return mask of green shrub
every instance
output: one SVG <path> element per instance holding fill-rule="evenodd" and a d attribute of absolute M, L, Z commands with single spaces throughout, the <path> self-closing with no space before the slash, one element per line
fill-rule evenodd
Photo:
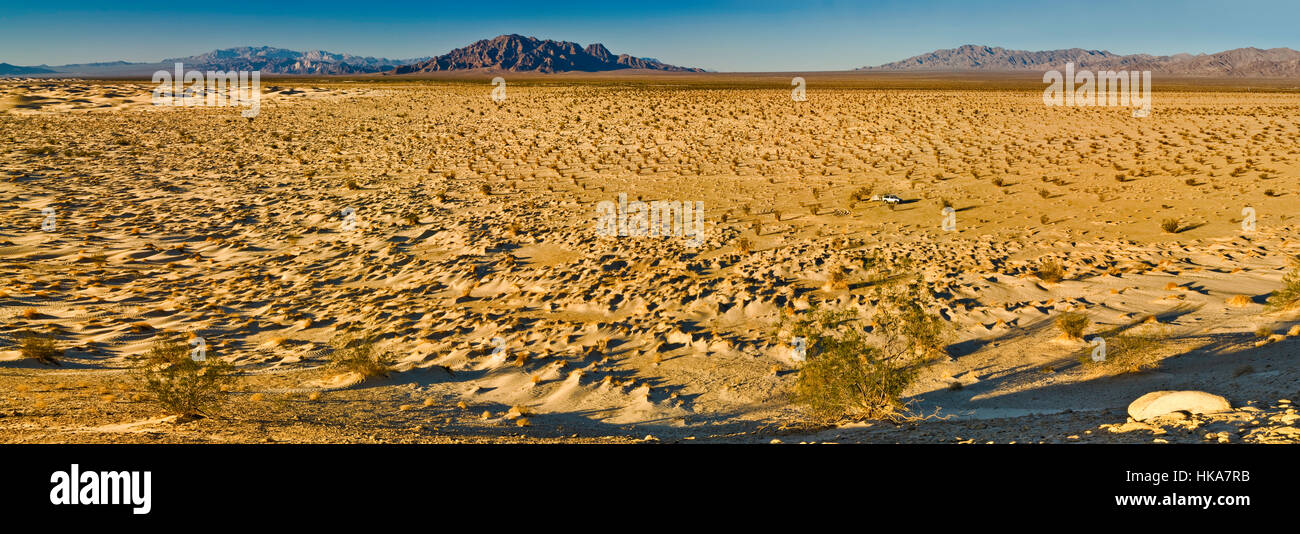
<path fill-rule="evenodd" d="M 882 341 L 882 346 L 888 357 L 919 358 L 924 361 L 947 356 L 945 346 L 948 335 L 947 325 L 940 315 L 928 313 L 924 305 L 934 298 L 918 277 L 909 282 L 902 282 L 877 288 L 876 295 L 880 302 L 873 319 L 876 326 L 873 331 Z"/>
<path fill-rule="evenodd" d="M 135 370 L 137 379 L 154 402 L 170 413 L 183 416 L 210 416 L 219 413 L 225 386 L 233 382 L 233 365 L 208 355 L 203 362 L 191 358 L 189 344 L 177 338 L 162 338 L 155 341 L 140 367 Z"/>
<path fill-rule="evenodd" d="M 813 419 L 826 422 L 844 419 L 895 419 L 905 407 L 899 397 L 915 378 L 916 370 L 900 362 L 885 358 L 879 349 L 868 344 L 860 330 L 853 328 L 838 338 L 827 335 L 809 338 L 809 352 L 811 357 L 800 371 L 795 391 L 796 400 Z"/>
<path fill-rule="evenodd" d="M 1289 309 L 1300 306 L 1300 265 L 1288 272 L 1283 278 L 1283 288 L 1275 291 L 1268 297 L 1267 301 L 1269 309 L 1277 311 Z"/>
<path fill-rule="evenodd" d="M 807 361 L 801 368 L 795 387 L 795 401 L 811 419 L 821 422 L 870 419 L 899 420 L 907 417 L 903 393 L 915 380 L 921 366 L 934 357 L 944 354 L 943 343 L 946 337 L 946 325 L 939 316 L 926 313 L 921 284 L 890 284 L 876 290 L 880 303 L 873 318 L 874 326 L 869 334 L 856 311 L 814 310 L 793 324 L 792 333 L 806 341 Z"/>

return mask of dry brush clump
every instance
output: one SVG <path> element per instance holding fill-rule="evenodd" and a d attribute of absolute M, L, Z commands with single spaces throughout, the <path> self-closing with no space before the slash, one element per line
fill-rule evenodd
<path fill-rule="evenodd" d="M 394 359 L 392 353 L 387 351 L 381 352 L 376 350 L 374 341 L 368 338 L 362 337 L 340 336 L 331 341 L 334 351 L 329 355 L 332 364 L 347 371 L 357 373 L 367 379 L 386 375 L 391 369 Z"/>
<path fill-rule="evenodd" d="M 1064 279 L 1064 270 L 1060 262 L 1052 259 L 1048 259 L 1041 262 L 1034 274 L 1040 281 L 1051 283 L 1058 283 Z"/>
<path fill-rule="evenodd" d="M 1089 317 L 1085 314 L 1077 312 L 1066 312 L 1056 318 L 1055 324 L 1067 338 L 1074 339 L 1081 339 L 1086 329 L 1090 323 Z"/>
<path fill-rule="evenodd" d="M 46 365 L 59 365 L 58 358 L 64 353 L 57 346 L 53 338 L 46 334 L 33 333 L 24 336 L 19 339 L 19 350 L 22 357 L 35 360 Z"/>
<path fill-rule="evenodd" d="M 1162 354 L 1168 338 L 1168 331 L 1163 330 L 1124 333 L 1105 339 L 1104 359 L 1095 360 L 1090 350 L 1079 358 L 1082 363 L 1117 374 L 1134 373 L 1157 368 L 1162 358 Z"/>
<path fill-rule="evenodd" d="M 220 412 L 224 391 L 233 381 L 233 366 L 217 358 L 205 356 L 204 361 L 197 361 L 192 357 L 189 344 L 176 337 L 162 337 L 155 341 L 140 366 L 133 370 L 135 377 L 147 394 L 149 399 L 169 413 L 185 417 L 212 416 Z"/>

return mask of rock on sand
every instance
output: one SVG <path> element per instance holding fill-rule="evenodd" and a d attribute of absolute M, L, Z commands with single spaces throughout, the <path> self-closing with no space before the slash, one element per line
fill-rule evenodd
<path fill-rule="evenodd" d="M 1128 413 L 1135 421 L 1143 421 L 1159 416 L 1181 411 L 1193 414 L 1218 412 L 1231 410 L 1231 406 L 1224 397 L 1200 391 L 1155 391 L 1144 395 L 1132 402 L 1128 408 Z"/>

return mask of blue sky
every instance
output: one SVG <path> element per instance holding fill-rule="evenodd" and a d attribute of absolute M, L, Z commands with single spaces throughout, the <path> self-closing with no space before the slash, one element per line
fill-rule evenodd
<path fill-rule="evenodd" d="M 914 0 L 910 1 L 768 0 L 640 3 L 621 0 L 521 2 L 507 0 L 360 2 L 282 0 L 259 5 L 230 2 L 143 1 L 120 3 L 71 0 L 51 2 L 0 0 L 0 61 L 21 65 L 77 63 L 108 60 L 151 61 L 243 45 L 266 45 L 300 50 L 315 49 L 394 58 L 438 55 L 480 39 L 511 33 L 589 44 L 600 41 L 616 53 L 653 57 L 669 63 L 725 71 L 797 71 L 840 70 L 888 62 L 937 49 L 976 44 L 1035 50 L 1078 47 L 1122 53 L 1206 53 L 1247 46 L 1300 48 L 1300 0 L 1090 1 L 1086 2 Z"/>

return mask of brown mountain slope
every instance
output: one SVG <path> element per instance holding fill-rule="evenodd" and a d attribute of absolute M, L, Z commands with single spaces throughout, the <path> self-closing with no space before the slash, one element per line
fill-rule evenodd
<path fill-rule="evenodd" d="M 578 43 L 538 39 L 517 35 L 502 35 L 490 40 L 481 40 L 463 48 L 455 49 L 444 55 L 435 57 L 423 62 L 398 67 L 392 72 L 399 74 L 480 69 L 493 69 L 514 72 L 531 72 L 548 73 L 572 71 L 592 72 L 625 69 L 644 69 L 677 72 L 704 72 L 700 69 L 681 67 L 665 64 L 652 59 L 635 57 L 625 54 L 614 55 L 602 44 L 592 44 L 584 49 Z"/>

